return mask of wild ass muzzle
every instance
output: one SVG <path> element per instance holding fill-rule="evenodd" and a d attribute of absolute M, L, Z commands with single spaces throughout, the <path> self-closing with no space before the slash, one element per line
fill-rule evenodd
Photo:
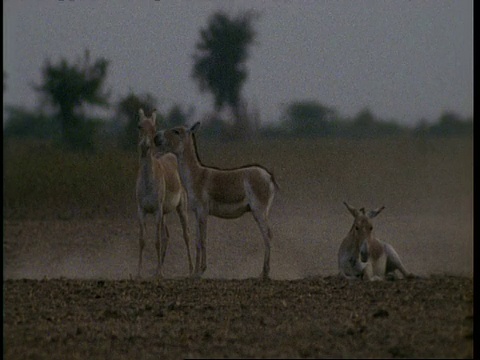
<path fill-rule="evenodd" d="M 394 276 L 395 270 L 399 270 L 405 278 L 410 278 L 414 276 L 406 270 L 397 253 L 391 245 L 377 239 L 373 233 L 373 226 L 371 220 L 377 216 L 384 208 L 384 206 L 366 213 L 364 208 L 357 210 L 345 202 L 343 202 L 354 218 L 354 222 L 349 232 L 342 242 L 338 254 L 338 261 L 340 274 L 349 279 L 363 278 L 369 280 L 384 280 L 387 275 Z"/>
<path fill-rule="evenodd" d="M 268 220 L 269 211 L 276 191 L 278 187 L 271 173 L 261 166 L 254 165 L 233 169 L 225 170 L 204 166 L 199 159 L 194 135 L 200 126 L 200 121 L 189 128 L 182 126 L 163 131 L 159 131 L 155 137 L 155 145 L 163 147 L 177 156 L 180 176 L 188 195 L 189 205 L 195 214 L 197 227 L 195 276 L 201 276 L 207 268 L 206 255 L 207 220 L 208 215 L 226 219 L 238 218 L 247 212 L 251 211 L 263 237 L 265 248 L 263 268 L 261 275 L 264 279 L 268 278 L 270 269 L 270 247 L 272 235 Z"/>
<path fill-rule="evenodd" d="M 183 232 L 184 241 L 186 246 L 189 265 L 189 274 L 192 274 L 193 267 L 189 248 L 190 238 L 188 227 L 187 202 L 188 198 L 180 179 L 176 157 L 170 153 L 162 153 L 155 147 L 154 140 L 156 129 L 156 110 L 153 111 L 151 117 L 146 117 L 141 108 L 138 113 L 140 117 L 138 126 L 139 132 L 139 169 L 136 184 L 136 195 L 139 225 L 140 227 L 138 272 L 137 277 L 141 277 L 142 263 L 142 255 L 145 244 L 146 220 L 146 214 L 153 214 L 155 218 L 155 243 L 158 264 L 157 271 L 157 276 L 163 276 L 163 265 L 169 238 L 169 232 L 165 220 L 165 215 L 176 210 L 179 217 Z"/>

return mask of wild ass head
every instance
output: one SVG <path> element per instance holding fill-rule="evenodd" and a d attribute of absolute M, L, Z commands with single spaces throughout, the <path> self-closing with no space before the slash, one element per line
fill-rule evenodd
<path fill-rule="evenodd" d="M 154 142 L 157 147 L 163 148 L 167 151 L 171 152 L 177 155 L 182 154 L 185 148 L 185 142 L 193 141 L 192 136 L 200 127 L 200 122 L 197 122 L 189 128 L 181 126 L 166 130 L 158 131 L 154 138 Z"/>
<path fill-rule="evenodd" d="M 344 204 L 347 208 L 354 218 L 354 222 L 350 231 L 352 232 L 357 245 L 360 249 L 360 257 L 362 262 L 366 262 L 370 253 L 375 252 L 379 249 L 372 248 L 372 236 L 373 226 L 371 220 L 379 214 L 384 208 L 384 206 L 370 211 L 366 213 L 364 207 L 358 210 L 352 207 L 344 201 Z"/>
<path fill-rule="evenodd" d="M 138 125 L 139 133 L 139 145 L 142 155 L 146 155 L 147 151 L 155 145 L 153 140 L 155 136 L 156 130 L 156 109 L 153 110 L 150 117 L 146 117 L 143 109 L 139 109 L 139 121 Z"/>

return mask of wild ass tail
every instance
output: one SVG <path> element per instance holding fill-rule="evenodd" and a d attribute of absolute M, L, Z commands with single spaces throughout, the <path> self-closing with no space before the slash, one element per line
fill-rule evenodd
<path fill-rule="evenodd" d="M 280 190 L 280 188 L 275 178 L 273 170 L 273 168 L 271 172 L 269 172 L 276 191 L 279 192 Z"/>

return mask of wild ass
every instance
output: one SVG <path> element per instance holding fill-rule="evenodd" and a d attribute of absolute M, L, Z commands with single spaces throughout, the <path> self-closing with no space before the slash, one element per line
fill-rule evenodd
<path fill-rule="evenodd" d="M 145 219 L 147 214 L 153 214 L 155 218 L 155 228 L 157 260 L 158 260 L 157 275 L 162 276 L 162 269 L 169 236 L 168 228 L 164 221 L 165 215 L 175 210 L 179 217 L 187 250 L 190 275 L 193 269 L 189 246 L 190 238 L 188 227 L 187 204 L 187 195 L 179 177 L 176 157 L 171 153 L 158 154 L 154 142 L 154 138 L 156 131 L 156 110 L 153 111 L 151 117 L 146 117 L 141 108 L 139 114 L 140 118 L 138 126 L 140 138 L 139 142 L 140 164 L 136 184 L 136 194 L 139 224 L 140 228 L 139 247 L 138 277 L 141 277 L 142 259 L 142 254 L 145 244 L 144 236 L 146 229 Z M 160 230 L 161 232 L 161 244 L 160 241 Z"/>
<path fill-rule="evenodd" d="M 268 221 L 268 216 L 275 192 L 278 188 L 272 174 L 258 164 L 234 169 L 225 170 L 204 166 L 199 159 L 196 146 L 195 134 L 200 126 L 200 122 L 196 122 L 192 127 L 188 128 L 182 126 L 163 131 L 159 131 L 155 137 L 155 145 L 163 146 L 177 156 L 180 176 L 188 194 L 189 203 L 195 214 L 197 226 L 195 276 L 201 276 L 207 268 L 206 254 L 207 216 L 212 215 L 220 218 L 229 219 L 238 218 L 247 212 L 251 212 L 260 229 L 264 242 L 265 248 L 263 268 L 261 275 L 264 279 L 268 278 L 270 267 L 270 246 L 272 234 Z"/>
<path fill-rule="evenodd" d="M 358 210 L 343 202 L 354 218 L 354 222 L 349 232 L 342 242 L 338 254 L 338 261 L 340 274 L 349 279 L 360 278 L 364 278 L 370 280 L 383 280 L 387 274 L 393 275 L 397 269 L 402 273 L 405 278 L 414 277 L 405 268 L 401 261 L 399 256 L 391 245 L 377 239 L 373 234 L 373 227 L 371 220 L 379 214 L 384 208 L 384 206 L 366 213 L 364 208 Z"/>

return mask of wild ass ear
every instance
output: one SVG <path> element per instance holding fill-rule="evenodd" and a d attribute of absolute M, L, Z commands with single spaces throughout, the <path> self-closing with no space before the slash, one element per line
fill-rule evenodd
<path fill-rule="evenodd" d="M 374 210 L 369 211 L 367 215 L 369 218 L 373 218 L 377 216 L 385 207 L 383 206 L 381 207 L 380 207 Z"/>
<path fill-rule="evenodd" d="M 155 128 L 156 126 L 156 111 L 158 110 L 154 109 L 153 109 L 151 117 L 152 123 Z"/>
<path fill-rule="evenodd" d="M 344 202 L 343 202 L 344 204 L 352 215 L 352 216 L 357 217 L 358 215 L 358 210 L 350 206 L 348 203 Z"/>
<path fill-rule="evenodd" d="M 197 122 L 193 125 L 191 127 L 188 131 L 190 133 L 195 133 L 200 127 L 201 123 L 199 121 Z"/>
<path fill-rule="evenodd" d="M 139 113 L 140 121 L 142 121 L 145 117 L 145 116 L 144 112 L 142 108 L 139 109 Z"/>

